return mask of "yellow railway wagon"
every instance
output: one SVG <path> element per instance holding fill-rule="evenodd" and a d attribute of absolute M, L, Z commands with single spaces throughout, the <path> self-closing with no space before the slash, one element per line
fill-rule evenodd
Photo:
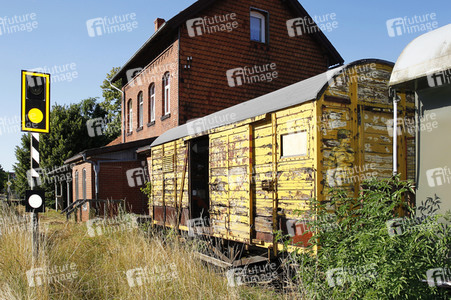
<path fill-rule="evenodd" d="M 202 233 L 230 241 L 277 250 L 281 245 L 274 244 L 275 231 L 280 230 L 291 235 L 294 242 L 306 243 L 309 236 L 302 236 L 305 227 L 299 225 L 300 216 L 294 210 L 308 211 L 311 198 L 326 200 L 329 187 L 341 187 L 357 195 L 361 181 L 370 177 L 385 178 L 392 176 L 393 152 L 393 104 L 389 98 L 388 84 L 393 64 L 382 60 L 366 59 L 342 66 L 274 92 L 193 121 L 168 131 L 152 142 L 149 163 L 152 188 L 150 210 L 155 224 L 179 228 L 191 232 L 203 224 Z M 397 144 L 398 170 L 403 179 L 413 179 L 414 171 L 415 142 L 411 126 L 414 114 L 414 98 L 412 94 L 401 94 L 398 104 Z"/>

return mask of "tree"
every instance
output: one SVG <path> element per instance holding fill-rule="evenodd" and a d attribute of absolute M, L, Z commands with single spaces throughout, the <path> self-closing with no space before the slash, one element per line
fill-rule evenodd
<path fill-rule="evenodd" d="M 52 107 L 50 125 L 51 130 L 49 134 L 42 135 L 40 150 L 42 159 L 41 166 L 49 168 L 63 165 L 65 160 L 84 150 L 104 146 L 112 140 L 104 135 L 89 136 L 88 131 L 88 120 L 106 117 L 107 112 L 100 107 L 96 98 L 88 98 L 77 104 L 72 104 L 68 106 L 55 105 Z"/>
<path fill-rule="evenodd" d="M 14 184 L 16 194 L 21 198 L 25 198 L 25 191 L 30 188 L 29 183 L 27 177 L 27 172 L 30 168 L 30 139 L 28 134 L 22 134 L 20 146 L 15 146 L 15 155 L 18 162 L 13 166 L 16 177 Z"/>
<path fill-rule="evenodd" d="M 6 187 L 6 183 L 8 180 L 8 174 L 7 172 L 3 170 L 2 166 L 0 164 L 0 191 L 3 191 Z"/>
<path fill-rule="evenodd" d="M 50 133 L 40 135 L 40 165 L 41 169 L 45 170 L 44 174 L 64 165 L 64 161 L 82 151 L 88 149 L 104 146 L 109 143 L 112 139 L 105 135 L 100 135 L 90 136 L 88 130 L 88 121 L 93 119 L 100 118 L 104 119 L 108 113 L 97 102 L 97 98 L 88 98 L 77 104 L 72 104 L 68 106 L 55 104 L 52 108 L 50 118 Z M 30 168 L 30 141 L 28 135 L 22 135 L 21 147 L 16 147 L 16 157 L 18 162 L 14 167 L 17 177 L 17 191 L 20 196 L 24 196 L 25 190 L 30 188 L 27 179 L 27 172 Z M 53 195 L 53 182 L 48 182 L 49 178 L 44 176 L 41 186 L 49 193 L 48 199 L 54 199 Z M 50 205 L 52 200 L 47 201 Z"/>
<path fill-rule="evenodd" d="M 107 78 L 105 79 L 100 87 L 102 88 L 102 95 L 104 99 L 100 104 L 103 109 L 107 112 L 107 119 L 106 134 L 108 137 L 113 139 L 117 137 L 121 134 L 121 100 L 122 96 L 120 92 L 112 87 L 111 88 L 110 81 L 112 78 L 120 69 L 119 67 L 113 67 L 111 71 L 107 74 Z M 120 90 L 122 86 L 121 79 L 112 84 Z"/>
<path fill-rule="evenodd" d="M 88 149 L 104 146 L 121 134 L 121 92 L 111 87 L 108 81 L 118 72 L 119 68 L 113 68 L 107 75 L 101 86 L 104 99 L 100 104 L 97 98 L 89 98 L 81 101 L 80 103 L 68 105 L 53 105 L 50 116 L 50 133 L 41 135 L 40 146 L 41 168 L 51 170 L 64 165 L 64 161 L 82 151 Z M 21 146 L 16 146 L 15 153 L 18 162 L 14 166 L 17 178 L 15 185 L 17 194 L 23 198 L 25 194 L 25 190 L 29 189 L 29 184 L 27 178 L 27 172 L 30 168 L 30 145 L 29 134 L 21 136 Z M 90 135 L 88 121 L 99 118 L 106 121 L 106 129 L 100 134 Z M 49 199 L 54 199 L 53 194 L 53 186 L 46 181 L 41 187 L 49 191 Z M 116 81 L 114 86 L 121 88 L 121 81 Z"/>

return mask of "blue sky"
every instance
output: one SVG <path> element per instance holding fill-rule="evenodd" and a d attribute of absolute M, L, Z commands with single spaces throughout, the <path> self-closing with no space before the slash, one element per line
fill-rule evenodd
<path fill-rule="evenodd" d="M 21 134 L 16 120 L 20 120 L 20 70 L 25 69 L 41 68 L 57 66 L 77 76 L 71 80 L 65 76 L 66 71 L 58 74 L 59 82 L 53 82 L 51 90 L 52 103 L 65 104 L 74 103 L 89 97 L 101 97 L 100 85 L 113 66 L 122 66 L 154 32 L 154 20 L 158 17 L 168 20 L 180 11 L 192 4 L 194 0 L 146 1 L 74 1 L 52 0 L 41 1 L 35 0 L 3 1 L 0 13 L 0 18 L 10 20 L 16 16 L 37 22 L 30 32 L 26 31 L 8 33 L 0 26 L 2 33 L 0 37 L 0 86 L 2 90 L 0 97 L 0 165 L 6 170 L 12 171 L 12 166 L 16 161 L 14 153 L 15 146 L 19 144 Z M 328 14 L 335 14 L 336 27 L 325 34 L 343 57 L 346 63 L 363 58 L 378 58 L 395 62 L 400 53 L 409 42 L 422 33 L 406 33 L 393 37 L 389 36 L 386 23 L 389 19 L 429 15 L 434 14 L 439 27 L 451 23 L 451 1 L 421 1 L 417 0 L 389 1 L 371 1 L 301 0 L 300 2 L 311 16 L 318 16 L 322 18 Z M 137 25 L 134 30 L 89 37 L 86 24 L 87 20 L 100 17 L 122 16 L 135 13 Z"/>

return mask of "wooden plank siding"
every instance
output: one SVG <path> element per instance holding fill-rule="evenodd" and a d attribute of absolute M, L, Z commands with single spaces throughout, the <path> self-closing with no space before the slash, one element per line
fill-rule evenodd
<path fill-rule="evenodd" d="M 181 190 L 185 156 L 186 152 L 186 146 L 182 139 L 152 148 L 151 155 L 151 178 L 152 190 L 150 202 L 151 208 L 151 213 L 155 221 L 159 224 L 175 225 L 175 214 L 178 206 Z M 186 176 L 183 193 L 182 204 L 182 208 L 188 208 L 188 176 Z M 169 167 L 170 159 L 173 159 L 172 171 L 164 168 Z M 184 215 L 182 224 L 185 224 L 187 216 Z M 164 211 L 165 206 L 174 209 Z M 185 211 L 180 213 L 186 213 Z"/>

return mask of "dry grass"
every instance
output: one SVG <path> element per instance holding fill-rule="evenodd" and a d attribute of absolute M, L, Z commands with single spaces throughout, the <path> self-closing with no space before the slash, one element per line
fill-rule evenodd
<path fill-rule="evenodd" d="M 194 257 L 192 248 L 179 242 L 176 235 L 169 233 L 164 234 L 153 232 L 150 236 L 142 230 L 134 229 L 105 233 L 92 237 L 88 236 L 86 224 L 77 224 L 72 221 L 68 222 L 53 210 L 41 216 L 41 237 L 39 258 L 33 263 L 32 255 L 30 225 L 14 211 L 3 207 L 0 211 L 0 220 L 8 220 L 0 223 L 1 234 L 0 239 L 0 299 L 287 299 L 293 296 L 283 295 L 268 288 L 259 287 L 228 287 L 226 277 L 218 271 L 200 262 Z M 60 274 L 69 275 L 76 271 L 74 278 L 53 283 L 44 281 L 41 286 L 30 287 L 26 272 L 32 268 L 47 267 L 54 271 L 58 267 Z M 130 287 L 126 274 L 127 270 L 146 267 L 150 270 L 151 276 L 145 277 L 142 285 Z M 16 227 L 10 227 L 13 222 Z"/>

